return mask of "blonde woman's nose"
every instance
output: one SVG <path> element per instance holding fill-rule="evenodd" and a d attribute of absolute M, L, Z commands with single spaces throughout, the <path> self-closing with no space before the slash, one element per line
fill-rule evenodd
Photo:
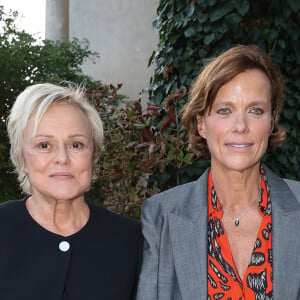
<path fill-rule="evenodd" d="M 69 157 L 69 155 L 67 147 L 65 145 L 61 145 L 57 147 L 56 152 L 55 162 L 57 163 L 64 164 L 68 161 Z"/>

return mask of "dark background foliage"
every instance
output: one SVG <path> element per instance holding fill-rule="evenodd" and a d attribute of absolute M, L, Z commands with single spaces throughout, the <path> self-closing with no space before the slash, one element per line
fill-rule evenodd
<path fill-rule="evenodd" d="M 239 44 L 256 44 L 264 50 L 269 53 L 282 72 L 285 83 L 285 105 L 279 122 L 287 129 L 287 141 L 273 153 L 267 153 L 264 160 L 276 173 L 287 178 L 300 179 L 300 71 L 300 2 L 296 0 L 253 1 L 233 0 L 229 1 L 221 0 L 161 0 L 157 10 L 157 17 L 152 24 L 159 32 L 159 45 L 150 58 L 149 64 L 155 63 L 155 72 L 150 83 L 150 98 L 153 103 L 164 104 L 169 94 L 176 89 L 188 89 L 193 80 L 208 58 L 213 58 L 233 46 Z M 154 176 L 158 182 L 158 186 L 163 189 L 179 184 L 173 174 L 180 171 L 180 184 L 189 181 L 201 174 L 206 164 L 202 161 L 196 160 L 193 164 L 187 165 L 179 170 L 169 165 L 163 173 L 156 172 Z M 176 111 L 180 110 L 186 102 L 186 96 L 183 100 L 176 103 Z M 163 114 L 161 118 L 168 118 L 168 114 Z M 196 164 L 201 165 L 195 169 Z"/>

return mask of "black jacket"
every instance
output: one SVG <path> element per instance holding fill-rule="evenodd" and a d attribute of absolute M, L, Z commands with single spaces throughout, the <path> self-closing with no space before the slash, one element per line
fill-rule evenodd
<path fill-rule="evenodd" d="M 100 207 L 90 206 L 90 217 L 86 225 L 78 232 L 66 238 L 48 231 L 36 223 L 28 213 L 25 204 L 26 199 L 15 201 L 8 201 L 0 206 L 0 300 L 102 300 L 127 300 L 135 298 L 135 292 L 141 260 L 142 244 L 142 235 L 139 223 L 110 212 Z M 59 246 L 64 240 L 67 247 L 62 251 Z"/>

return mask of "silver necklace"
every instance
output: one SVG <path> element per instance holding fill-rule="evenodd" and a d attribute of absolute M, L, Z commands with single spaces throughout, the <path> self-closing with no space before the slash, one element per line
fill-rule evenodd
<path fill-rule="evenodd" d="M 259 198 L 260 194 L 261 194 L 261 190 L 260 189 L 257 195 L 254 200 L 250 204 L 240 215 L 236 217 L 232 216 L 232 214 L 226 209 L 222 207 L 223 212 L 227 214 L 231 217 L 234 222 L 234 224 L 236 227 L 239 226 L 241 218 L 252 208 Z"/>

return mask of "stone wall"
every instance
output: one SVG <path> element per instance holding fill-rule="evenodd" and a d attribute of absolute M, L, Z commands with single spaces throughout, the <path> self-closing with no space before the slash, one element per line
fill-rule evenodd
<path fill-rule="evenodd" d="M 148 60 L 157 44 L 158 36 L 152 27 L 152 22 L 155 17 L 156 9 L 158 5 L 158 0 L 89 0 L 85 1 L 79 0 L 47 0 L 46 21 L 46 38 L 55 39 L 60 39 L 67 36 L 66 30 L 70 39 L 74 37 L 81 39 L 86 37 L 91 45 L 91 50 L 99 52 L 100 56 L 95 65 L 88 62 L 84 64 L 83 69 L 85 73 L 90 75 L 95 79 L 100 80 L 104 83 L 113 83 L 113 84 L 124 83 L 120 92 L 134 100 L 138 98 L 143 89 L 147 89 L 150 78 L 153 73 L 153 67 L 149 68 L 147 66 Z M 143 102 L 147 102 L 147 93 L 143 93 L 142 98 Z M 68 9 L 64 9 L 67 5 Z"/>

